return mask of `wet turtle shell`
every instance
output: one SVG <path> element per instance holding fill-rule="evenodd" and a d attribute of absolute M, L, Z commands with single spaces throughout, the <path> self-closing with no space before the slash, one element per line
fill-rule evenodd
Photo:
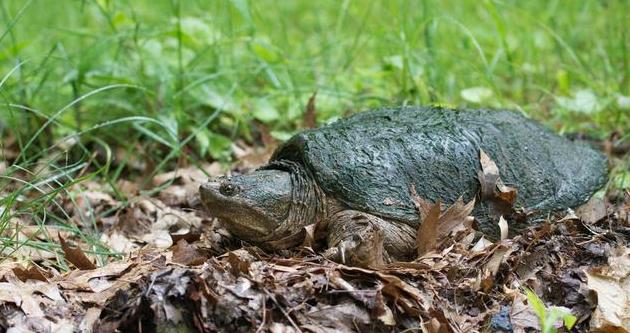
<path fill-rule="evenodd" d="M 387 219 L 401 221 L 415 225 L 419 223 L 409 190 L 413 185 L 421 197 L 431 201 L 441 200 L 445 203 L 452 203 L 462 196 L 467 202 L 479 193 L 480 185 L 477 175 L 481 167 L 479 157 L 482 148 L 497 165 L 501 178 L 506 185 L 517 188 L 518 192 L 516 206 L 542 213 L 546 213 L 580 205 L 605 183 L 607 168 L 606 157 L 584 144 L 569 141 L 520 114 L 508 111 L 486 110 L 459 110 L 440 108 L 405 107 L 374 110 L 361 113 L 319 128 L 300 133 L 291 138 L 274 153 L 271 161 L 290 160 L 305 166 L 323 191 L 353 209 L 373 214 Z M 487 210 L 482 208 L 473 212 L 482 223 L 488 223 Z"/>

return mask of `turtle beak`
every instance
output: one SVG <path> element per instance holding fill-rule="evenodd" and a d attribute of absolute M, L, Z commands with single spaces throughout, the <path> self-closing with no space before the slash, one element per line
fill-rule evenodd
<path fill-rule="evenodd" d="M 224 196 L 220 193 L 220 189 L 221 183 L 220 179 L 214 179 L 207 182 L 201 185 L 199 190 L 200 194 L 201 200 L 208 209 L 212 211 L 216 207 L 224 200 L 225 200 Z"/>

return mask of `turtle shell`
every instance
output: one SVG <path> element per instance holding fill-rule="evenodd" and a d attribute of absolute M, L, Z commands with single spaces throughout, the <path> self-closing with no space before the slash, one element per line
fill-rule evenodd
<path fill-rule="evenodd" d="M 602 154 L 583 144 L 569 141 L 520 114 L 508 111 L 486 110 L 460 110 L 440 108 L 404 107 L 366 111 L 322 127 L 300 133 L 291 138 L 274 153 L 271 160 L 290 160 L 304 165 L 325 192 L 353 209 L 417 225 L 418 219 L 409 190 L 414 185 L 419 196 L 431 201 L 441 200 L 446 204 L 452 203 L 462 196 L 467 202 L 478 194 L 480 187 L 477 174 L 481 168 L 479 156 L 482 148 L 497 165 L 501 178 L 506 185 L 516 187 L 518 191 L 516 206 L 548 212 L 576 206 L 584 202 L 605 183 L 607 168 L 606 159 Z M 483 215 L 483 211 L 476 211 L 475 215 Z"/>

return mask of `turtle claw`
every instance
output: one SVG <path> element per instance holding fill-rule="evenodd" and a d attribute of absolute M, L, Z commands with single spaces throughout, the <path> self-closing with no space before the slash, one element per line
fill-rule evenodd
<path fill-rule="evenodd" d="M 384 240 L 382 231 L 374 225 L 368 224 L 361 230 L 355 233 L 348 233 L 342 237 L 338 238 L 335 246 L 330 247 L 324 254 L 326 258 L 346 265 L 364 267 L 374 268 L 382 266 L 388 261 L 386 253 L 384 249 Z"/>

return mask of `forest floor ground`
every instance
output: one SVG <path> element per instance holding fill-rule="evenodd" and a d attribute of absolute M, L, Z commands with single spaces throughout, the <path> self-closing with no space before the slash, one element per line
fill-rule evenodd
<path fill-rule="evenodd" d="M 492 242 L 482 237 L 470 226 L 463 226 L 443 235 L 436 234 L 436 247 L 413 261 L 370 268 L 352 267 L 326 260 L 319 253 L 320 244 L 313 243 L 291 250 L 268 253 L 236 239 L 203 209 L 198 196 L 198 187 L 211 175 L 221 174 L 221 167 L 216 163 L 202 166 L 192 166 L 155 176 L 152 185 L 166 184 L 153 195 L 140 194 L 138 182 L 122 181 L 116 185 L 130 195 L 127 203 L 122 206 L 106 183 L 82 182 L 66 189 L 50 206 L 51 211 L 64 211 L 76 228 L 96 227 L 100 233 L 99 243 L 112 252 L 102 252 L 66 228 L 13 218 L 5 231 L 12 231 L 16 246 L 2 248 L 7 258 L 0 266 L 0 330 L 12 329 L 43 332 L 100 331 L 149 332 L 153 331 L 300 332 L 406 331 L 439 332 L 564 330 L 563 325 L 573 325 L 576 331 L 628 332 L 630 317 L 630 192 L 613 191 L 595 197 L 582 207 L 549 217 L 548 222 L 529 229 L 515 237 Z M 270 150 L 249 148 L 241 157 L 242 162 L 235 172 L 243 172 L 265 161 Z M 99 216 L 94 225 L 82 225 L 90 216 Z M 36 246 L 45 242 L 60 245 L 54 249 Z M 37 195 L 37 187 L 21 194 L 25 197 Z"/>

